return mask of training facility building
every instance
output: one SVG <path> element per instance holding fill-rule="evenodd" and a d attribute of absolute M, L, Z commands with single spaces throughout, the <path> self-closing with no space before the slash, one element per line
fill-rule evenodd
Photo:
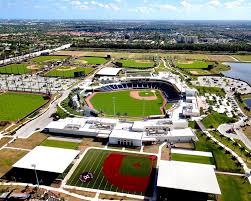
<path fill-rule="evenodd" d="M 157 181 L 158 200 L 179 201 L 207 201 L 209 193 L 216 196 L 221 194 L 220 188 L 215 174 L 215 165 L 209 165 L 193 163 L 185 162 L 171 161 L 161 160 L 159 164 L 158 178 Z"/>
<path fill-rule="evenodd" d="M 182 142 L 190 142 L 198 139 L 190 127 L 189 129 L 187 120 L 182 119 L 174 121 L 170 119 L 150 119 L 142 121 L 132 121 L 128 122 L 117 119 L 108 118 L 90 117 L 85 117 L 83 118 L 72 118 L 60 119 L 59 121 L 55 121 L 48 124 L 44 130 L 46 132 L 58 134 L 92 137 L 102 139 L 107 141 L 111 144 L 127 146 L 142 146 L 142 144 L 147 143 L 167 142 L 171 143 Z"/>
<path fill-rule="evenodd" d="M 76 150 L 58 148 L 41 146 L 37 146 L 31 151 L 19 160 L 13 165 L 11 170 L 4 176 L 6 179 L 10 179 L 21 182 L 30 183 L 35 183 L 39 182 L 39 184 L 46 184 L 44 185 L 50 184 L 61 174 L 69 167 L 78 156 L 80 152 Z M 34 170 L 36 173 L 38 178 L 35 177 Z"/>

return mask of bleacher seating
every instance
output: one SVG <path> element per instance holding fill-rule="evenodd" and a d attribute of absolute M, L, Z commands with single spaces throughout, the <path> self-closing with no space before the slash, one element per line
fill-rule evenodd
<path fill-rule="evenodd" d="M 137 81 L 132 81 L 134 82 L 129 82 L 114 84 L 103 86 L 95 90 L 95 91 L 100 92 L 111 91 L 127 89 L 157 89 L 162 91 L 164 96 L 166 97 L 169 102 L 175 102 L 181 99 L 181 95 L 175 88 L 171 83 L 163 81 L 145 81 L 144 83 Z"/>

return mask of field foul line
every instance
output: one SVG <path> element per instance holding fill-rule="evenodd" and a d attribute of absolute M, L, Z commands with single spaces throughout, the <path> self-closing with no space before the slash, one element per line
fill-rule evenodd
<path fill-rule="evenodd" d="M 90 171 L 91 170 L 96 161 L 99 157 L 98 158 L 97 156 L 93 162 L 92 166 L 90 167 Z M 90 160 L 83 170 L 80 171 L 85 172 L 91 160 Z M 83 183 L 82 181 L 81 187 L 83 187 Z M 87 187 L 89 184 L 88 182 L 88 184 Z M 95 153 L 95 152 L 94 151 L 94 153 Z M 92 160 L 92 157 L 91 158 Z"/>
<path fill-rule="evenodd" d="M 102 162 L 105 157 L 107 153 L 105 152 L 103 152 L 101 157 L 100 161 L 96 167 L 94 171 L 95 176 L 96 174 L 96 172 L 98 168 L 99 168 L 102 163 Z M 102 168 L 100 168 L 101 171 L 100 170 L 98 175 L 98 176 L 97 176 L 95 181 L 93 185 L 94 187 L 95 185 L 95 184 L 98 179 L 98 177 L 99 175 L 102 170 Z M 88 187 L 90 183 L 88 183 L 87 185 L 87 189 Z M 93 164 L 94 166 L 94 163 Z"/>
<path fill-rule="evenodd" d="M 75 178 L 76 176 L 77 175 L 78 175 L 81 168 L 79 168 L 76 174 L 76 175 L 74 175 L 74 177 L 73 177 L 71 182 L 69 183 L 74 186 L 79 182 L 73 184 L 74 180 L 75 182 Z M 74 174 L 78 167 L 82 164 L 83 160 L 82 162 L 83 158 L 78 165 L 76 169 L 73 173 Z M 88 160 L 89 157 L 88 156 L 86 160 Z M 88 153 L 87 151 L 86 153 Z M 91 154 L 90 153 L 90 155 L 91 155 Z M 84 159 L 84 161 L 85 161 L 85 160 Z M 71 178 L 70 177 L 70 179 L 71 179 Z"/>

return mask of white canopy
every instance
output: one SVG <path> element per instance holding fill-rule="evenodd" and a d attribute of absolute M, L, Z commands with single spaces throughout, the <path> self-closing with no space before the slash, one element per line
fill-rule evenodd
<path fill-rule="evenodd" d="M 214 170 L 214 166 L 210 165 L 191 163 L 185 162 L 171 161 L 167 161 L 161 160 L 159 165 L 159 169 L 157 185 L 159 187 L 163 187 L 167 188 L 185 190 L 189 191 L 200 192 L 219 195 L 221 193 L 216 176 Z"/>
<path fill-rule="evenodd" d="M 34 165 L 36 170 L 51 172 L 58 173 L 63 173 L 65 170 L 71 163 L 76 157 L 79 153 L 79 151 L 73 150 L 68 149 L 56 148 L 42 146 L 38 146 L 35 148 L 18 161 L 12 166 L 16 168 L 30 169 L 34 169 Z"/>
<path fill-rule="evenodd" d="M 121 68 L 117 68 L 107 67 L 106 68 L 102 68 L 98 73 L 97 71 L 97 75 L 104 76 L 116 76 L 121 70 Z"/>

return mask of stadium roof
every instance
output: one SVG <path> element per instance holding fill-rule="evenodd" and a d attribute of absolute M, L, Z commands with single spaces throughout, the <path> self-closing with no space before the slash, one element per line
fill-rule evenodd
<path fill-rule="evenodd" d="M 38 146 L 31 151 L 13 165 L 13 167 L 17 168 L 30 169 L 34 169 L 33 165 L 36 165 L 36 170 L 37 170 L 56 173 L 63 173 L 64 171 L 71 163 L 79 153 L 79 151 L 67 149 Z"/>
<path fill-rule="evenodd" d="M 105 76 L 115 76 L 123 69 L 119 68 L 105 67 L 107 68 L 102 68 L 98 73 L 97 71 L 96 75 Z"/>
<path fill-rule="evenodd" d="M 217 180 L 214 170 L 214 166 L 210 165 L 201 164 L 184 162 L 172 161 L 165 161 L 161 160 L 159 165 L 159 169 L 157 185 L 159 187 L 163 187 L 167 188 L 184 190 L 189 191 L 199 192 L 219 195 L 221 192 Z"/>

